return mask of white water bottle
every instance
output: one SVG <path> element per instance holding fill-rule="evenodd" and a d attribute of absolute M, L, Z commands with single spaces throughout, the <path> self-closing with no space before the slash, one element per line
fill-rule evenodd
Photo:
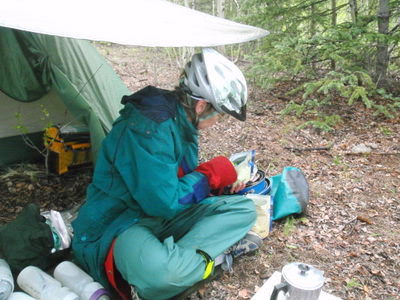
<path fill-rule="evenodd" d="M 69 261 L 64 261 L 57 266 L 54 271 L 54 277 L 64 285 L 80 296 L 80 300 L 110 300 L 110 296 L 107 290 L 99 283 L 94 281 L 93 278 L 73 263 Z"/>
<path fill-rule="evenodd" d="M 13 292 L 9 298 L 7 299 L 10 300 L 34 300 L 36 299 L 23 292 Z"/>
<path fill-rule="evenodd" d="M 9 298 L 14 289 L 14 282 L 10 267 L 7 262 L 3 259 L 0 259 L 0 300 L 5 300 Z"/>
<path fill-rule="evenodd" d="M 79 296 L 74 293 L 66 287 L 62 287 L 61 283 L 40 269 L 34 266 L 28 266 L 21 271 L 17 278 L 17 282 L 20 288 L 34 298 L 40 300 L 79 300 Z"/>

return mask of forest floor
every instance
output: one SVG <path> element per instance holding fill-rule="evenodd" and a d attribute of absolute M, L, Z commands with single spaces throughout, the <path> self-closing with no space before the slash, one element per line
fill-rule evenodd
<path fill-rule="evenodd" d="M 358 103 L 352 106 L 342 105 L 338 102 L 328 109 L 342 117 L 343 122 L 337 125 L 334 132 L 324 132 L 309 128 L 298 129 L 305 120 L 292 116 L 283 116 L 279 113 L 291 98 L 284 93 L 291 87 L 282 85 L 270 90 L 262 90 L 249 84 L 250 90 L 247 122 L 240 122 L 230 118 L 225 118 L 212 127 L 200 133 L 201 160 L 205 161 L 217 155 L 229 156 L 234 153 L 252 149 L 256 150 L 256 161 L 258 168 L 265 171 L 268 176 L 277 175 L 286 166 L 298 167 L 305 173 L 310 186 L 310 199 L 306 215 L 301 218 L 287 218 L 274 224 L 274 228 L 255 255 L 243 257 L 234 262 L 233 272 L 225 274 L 190 295 L 188 299 L 250 299 L 274 271 L 280 271 L 287 263 L 298 261 L 310 264 L 323 271 L 326 279 L 323 290 L 343 299 L 380 299 L 389 300 L 400 299 L 400 119 L 386 119 L 372 116 L 371 112 Z M 88 168 L 70 172 L 62 176 L 45 176 L 42 166 L 26 165 L 0 171 L 0 224 L 11 221 L 28 202 L 38 203 L 42 209 L 64 210 L 82 202 L 86 188 L 91 179 L 92 169 Z M 109 61 L 130 89 L 134 91 L 148 85 L 171 89 L 177 82 L 180 70 L 166 50 L 98 44 L 98 49 Z"/>

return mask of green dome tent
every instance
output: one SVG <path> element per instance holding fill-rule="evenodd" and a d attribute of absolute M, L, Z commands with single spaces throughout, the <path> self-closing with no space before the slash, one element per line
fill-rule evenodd
<path fill-rule="evenodd" d="M 86 41 L 33 33 L 0 27 L 0 104 L 2 108 L 1 112 L 0 141 L 0 165 L 31 159 L 40 154 L 24 143 L 16 126 L 25 126 L 31 140 L 37 143 L 42 143 L 43 128 L 50 122 L 54 125 L 83 124 L 89 127 L 91 135 L 92 148 L 95 154 L 106 132 L 111 128 L 111 124 L 120 107 L 119 99 L 130 92 L 103 57 Z M 48 115 L 48 119 L 43 115 L 44 111 Z"/>

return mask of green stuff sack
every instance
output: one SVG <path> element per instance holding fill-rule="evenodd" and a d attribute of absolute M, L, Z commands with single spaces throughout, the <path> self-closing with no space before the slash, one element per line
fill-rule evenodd
<path fill-rule="evenodd" d="M 19 214 L 14 221 L 0 227 L 0 251 L 5 259 L 9 264 L 13 272 L 17 273 L 27 266 L 32 265 L 36 266 L 42 269 L 46 269 L 61 259 L 62 254 L 66 254 L 59 252 L 52 255 L 51 250 L 54 246 L 54 242 L 52 232 L 48 224 L 45 223 L 45 218 L 40 215 L 39 207 L 35 204 L 28 204 Z"/>
<path fill-rule="evenodd" d="M 293 214 L 300 214 L 305 212 L 306 210 L 309 198 L 309 186 L 306 177 L 300 169 L 293 167 L 285 167 L 282 173 L 274 176 L 270 177 L 271 185 L 271 190 L 270 194 L 273 200 L 273 220 L 277 220 Z"/>

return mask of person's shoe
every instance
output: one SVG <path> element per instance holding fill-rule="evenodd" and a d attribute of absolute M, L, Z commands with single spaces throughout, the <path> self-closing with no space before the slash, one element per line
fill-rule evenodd
<path fill-rule="evenodd" d="M 253 231 L 249 231 L 244 238 L 243 238 L 238 242 L 229 248 L 223 253 L 228 254 L 230 254 L 235 258 L 244 254 L 247 254 L 256 250 L 261 246 L 263 241 L 261 237 Z"/>
<path fill-rule="evenodd" d="M 249 231 L 244 238 L 239 241 L 215 258 L 215 266 L 221 265 L 223 270 L 233 272 L 233 258 L 246 254 L 253 252 L 259 248 L 262 244 L 262 239 L 259 235 L 252 231 Z"/>
<path fill-rule="evenodd" d="M 131 300 L 141 300 L 141 299 L 136 290 L 134 286 L 131 285 L 130 288 L 131 286 Z"/>

